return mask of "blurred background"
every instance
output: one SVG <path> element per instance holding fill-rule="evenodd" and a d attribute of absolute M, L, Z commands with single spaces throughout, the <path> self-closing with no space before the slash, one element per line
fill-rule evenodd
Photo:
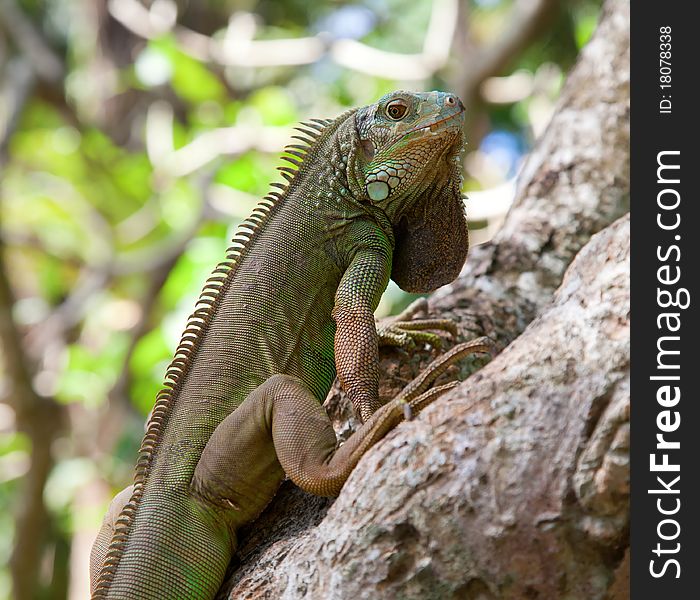
<path fill-rule="evenodd" d="M 79 599 L 88 598 L 88 552 L 110 498 L 130 481 L 145 419 L 204 278 L 222 257 L 235 228 L 275 180 L 279 154 L 299 119 L 334 117 L 348 107 L 368 104 L 394 89 L 454 91 L 468 107 L 464 190 L 475 243 L 489 240 L 509 206 L 519 165 L 552 114 L 564 77 L 594 29 L 600 8 L 599 0 L 357 0 L 353 3 L 330 0 L 0 0 L 0 477 L 0 598 Z M 398 311 L 412 299 L 392 285 L 378 310 L 383 315 Z"/>

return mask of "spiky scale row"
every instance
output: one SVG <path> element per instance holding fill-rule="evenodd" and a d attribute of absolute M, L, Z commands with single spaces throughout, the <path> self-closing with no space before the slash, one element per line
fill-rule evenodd
<path fill-rule="evenodd" d="M 299 168 L 302 164 L 299 160 L 292 158 L 288 156 L 281 156 L 281 159 L 291 163 L 292 164 L 296 167 Z"/>
<path fill-rule="evenodd" d="M 285 152 L 302 160 L 306 157 L 306 153 L 298 151 L 299 150 L 291 149 L 289 146 L 284 149 Z M 281 158 L 288 161 L 293 162 L 289 157 L 283 156 Z M 296 160 L 295 164 L 299 165 L 300 163 Z"/>
<path fill-rule="evenodd" d="M 291 154 L 295 154 L 292 152 L 290 152 L 290 149 L 294 149 L 296 151 L 300 151 L 303 157 L 304 156 L 305 156 L 308 150 L 308 145 L 292 144 L 290 144 L 285 147 L 284 151 L 289 153 Z M 294 137 L 296 136 L 291 136 Z"/>
<path fill-rule="evenodd" d="M 313 145 L 315 138 L 313 137 L 310 138 L 305 136 L 292 135 L 291 138 L 299 140 L 305 143 L 309 146 Z"/>
<path fill-rule="evenodd" d="M 194 311 L 190 316 L 173 358 L 166 371 L 162 388 L 157 396 L 138 455 L 132 495 L 117 519 L 114 533 L 95 587 L 93 600 L 106 598 L 110 584 L 113 580 L 126 545 L 150 470 L 155 448 L 161 439 L 174 405 L 176 394 L 182 386 L 198 348 L 217 309 L 219 302 L 236 271 L 237 266 L 267 222 L 271 219 L 280 203 L 284 198 L 291 182 L 303 163 L 293 158 L 281 156 L 296 168 L 279 167 L 288 184 L 273 182 L 271 186 L 278 188 L 280 192 L 273 190 L 259 202 L 250 215 L 240 226 L 226 252 L 226 260 L 218 264 L 206 282 L 198 300 Z M 302 160 L 331 120 L 312 119 L 296 129 L 308 137 L 292 136 L 305 144 L 290 144 L 283 151 Z"/>

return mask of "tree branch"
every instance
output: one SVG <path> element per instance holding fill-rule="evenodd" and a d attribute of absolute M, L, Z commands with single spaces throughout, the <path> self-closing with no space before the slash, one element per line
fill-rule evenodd
<path fill-rule="evenodd" d="M 5 376 L 9 384 L 9 402 L 14 410 L 17 430 L 26 433 L 31 443 L 29 468 L 22 482 L 21 502 L 16 510 L 14 529 L 14 543 L 10 563 L 14 597 L 18 600 L 29 600 L 36 597 L 36 592 L 41 555 L 47 536 L 50 520 L 43 498 L 44 485 L 53 466 L 51 445 L 61 427 L 63 411 L 52 399 L 39 396 L 33 388 L 33 367 L 24 349 L 20 333 L 12 317 L 15 300 L 5 269 L 3 242 L 0 238 L 0 337 Z M 11 61 L 7 70 L 7 83 L 3 87 L 4 113 L 0 126 L 0 172 L 7 162 L 9 143 L 34 88 L 35 80 L 34 71 L 25 59 L 19 58 Z M 6 27 L 16 16 L 14 4 L 5 0 L 0 5 L 0 15 Z M 26 32 L 19 20 L 20 31 Z"/>
<path fill-rule="evenodd" d="M 20 58 L 9 61 L 6 70 L 7 75 L 0 91 L 0 171 L 5 167 L 9 158 L 8 150 L 11 137 L 17 127 L 25 107 L 33 91 L 35 83 L 35 78 L 31 69 L 26 61 Z"/>
<path fill-rule="evenodd" d="M 108 5 L 111 15 L 129 30 L 143 38 L 150 39 L 172 30 L 185 51 L 199 60 L 222 65 L 251 68 L 312 64 L 327 55 L 341 66 L 370 75 L 409 81 L 423 80 L 428 78 L 445 64 L 449 55 L 456 18 L 458 0 L 433 0 L 431 17 L 421 54 L 402 54 L 383 51 L 353 40 L 329 40 L 325 34 L 302 38 L 273 40 L 254 40 L 256 25 L 253 14 L 239 12 L 232 17 L 223 41 L 197 33 L 175 23 L 175 15 L 170 14 L 167 18 L 148 9 L 136 0 L 110 0 Z"/>
<path fill-rule="evenodd" d="M 456 44 L 463 55 L 463 59 L 456 62 L 452 69 L 451 88 L 458 93 L 472 115 L 467 124 L 467 138 L 470 144 L 477 147 L 485 129 L 484 118 L 480 107 L 483 102 L 482 85 L 489 79 L 500 74 L 510 62 L 539 37 L 546 26 L 558 9 L 559 3 L 555 0 L 518 0 L 510 12 L 505 31 L 490 44 L 476 48 L 471 40 L 470 31 L 464 24 L 466 20 L 464 14 L 459 21 Z M 462 11 L 466 12 L 466 3 L 461 3 Z"/>
<path fill-rule="evenodd" d="M 30 63 L 37 77 L 49 83 L 62 85 L 65 75 L 65 71 L 63 63 L 44 40 L 43 36 L 38 32 L 34 25 L 19 8 L 14 0 L 0 0 L 0 25 L 8 36 Z"/>
<path fill-rule="evenodd" d="M 475 49 L 465 62 L 466 68 L 461 64 L 455 79 L 455 89 L 469 106 L 479 96 L 478 89 L 483 82 L 490 77 L 497 75 L 539 35 L 558 8 L 557 0 L 520 0 L 515 3 L 507 20 L 508 25 L 503 33 L 490 44 Z"/>
<path fill-rule="evenodd" d="M 24 478 L 23 489 L 15 518 L 14 543 L 10 564 L 14 596 L 18 600 L 29 600 L 36 598 L 36 594 L 41 555 L 49 530 L 49 516 L 43 500 L 44 486 L 53 465 L 51 446 L 62 426 L 63 409 L 50 398 L 39 396 L 32 386 L 33 368 L 24 350 L 20 334 L 12 318 L 14 298 L 4 266 L 4 249 L 0 243 L 0 338 L 3 350 L 4 371 L 10 386 L 9 402 L 15 412 L 17 430 L 25 433 L 31 442 L 31 451 L 29 469 Z"/>

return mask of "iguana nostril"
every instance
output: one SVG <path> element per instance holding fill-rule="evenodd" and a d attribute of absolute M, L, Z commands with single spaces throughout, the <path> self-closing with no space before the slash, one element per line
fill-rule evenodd
<path fill-rule="evenodd" d="M 455 106 L 456 104 L 456 100 L 454 96 L 447 96 L 445 99 L 445 104 L 449 106 Z"/>

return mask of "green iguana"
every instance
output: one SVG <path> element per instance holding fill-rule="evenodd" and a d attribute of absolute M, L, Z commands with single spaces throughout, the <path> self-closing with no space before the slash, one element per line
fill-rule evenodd
<path fill-rule="evenodd" d="M 458 159 L 463 147 L 463 105 L 456 96 L 441 92 L 413 93 L 400 91 L 385 96 L 376 104 L 346 112 L 334 120 L 313 120 L 300 127 L 299 143 L 288 146 L 283 157 L 292 165 L 280 169 L 288 182 L 266 196 L 237 232 L 225 260 L 214 269 L 190 318 L 153 409 L 137 462 L 134 484 L 115 496 L 93 548 L 91 561 L 92 599 L 213 599 L 237 545 L 236 530 L 257 517 L 273 497 L 286 475 L 303 490 L 322 495 L 337 495 L 361 456 L 404 418 L 424 407 L 457 382 L 430 387 L 447 366 L 470 353 L 488 350 L 483 340 L 459 345 L 437 359 L 394 400 L 379 406 L 378 344 L 409 345 L 438 335 L 425 330 L 450 329 L 451 323 L 426 319 L 390 326 L 378 334 L 373 313 L 390 278 L 405 290 L 426 293 L 456 278 L 468 253 L 468 234 L 461 193 Z M 337 375 L 363 424 L 340 448 L 322 403 Z"/>

